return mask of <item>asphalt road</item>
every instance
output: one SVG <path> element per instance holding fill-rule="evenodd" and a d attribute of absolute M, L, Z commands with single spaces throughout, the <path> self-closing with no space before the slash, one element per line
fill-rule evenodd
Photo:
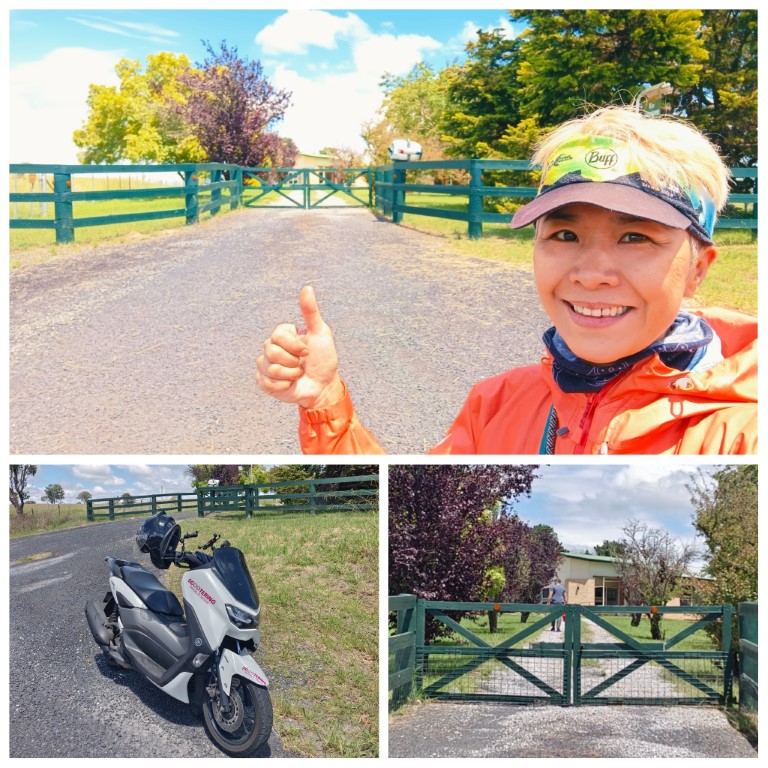
<path fill-rule="evenodd" d="M 9 737 L 11 758 L 143 758 L 227 757 L 206 737 L 200 708 L 178 702 L 145 681 L 137 672 L 108 668 L 90 632 L 83 612 L 87 599 L 102 599 L 108 588 L 108 571 L 104 558 L 108 555 L 145 561 L 145 557 L 136 551 L 133 539 L 139 524 L 137 518 L 10 540 L 10 594 Z M 275 730 L 259 757 L 286 757 Z"/>
<path fill-rule="evenodd" d="M 549 323 L 539 307 L 531 275 L 498 262 L 454 256 L 446 250 L 445 240 L 379 220 L 367 209 L 242 210 L 199 225 L 128 241 L 60 249 L 54 259 L 13 269 L 10 278 L 10 451 L 15 454 L 199 454 L 298 454 L 296 409 L 261 394 L 254 383 L 255 360 L 276 323 L 300 321 L 298 294 L 304 284 L 314 284 L 323 315 L 336 336 L 341 369 L 361 418 L 390 454 L 420 454 L 440 441 L 475 382 L 519 365 L 538 362 L 543 350 L 541 335 Z"/>

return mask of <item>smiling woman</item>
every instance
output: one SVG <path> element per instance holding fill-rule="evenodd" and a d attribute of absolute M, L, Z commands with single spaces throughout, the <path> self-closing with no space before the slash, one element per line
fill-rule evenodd
<path fill-rule="evenodd" d="M 533 161 L 544 168 L 537 197 L 514 213 L 512 229 L 535 223 L 534 276 L 542 304 L 554 325 L 543 336 L 548 353 L 540 365 L 516 369 L 476 384 L 445 437 L 431 452 L 447 454 L 751 454 L 757 451 L 757 326 L 754 318 L 721 309 L 682 311 L 682 299 L 693 295 L 717 255 L 712 238 L 717 213 L 727 201 L 728 171 L 714 146 L 696 129 L 678 120 L 648 117 L 631 108 L 611 107 L 561 125 L 544 140 Z M 279 324 L 266 340 L 257 364 L 257 381 L 264 392 L 299 407 L 301 447 L 305 453 L 380 453 L 384 450 L 358 419 L 340 373 L 333 335 L 322 317 L 311 287 L 303 288 L 299 300 L 306 330 Z"/>

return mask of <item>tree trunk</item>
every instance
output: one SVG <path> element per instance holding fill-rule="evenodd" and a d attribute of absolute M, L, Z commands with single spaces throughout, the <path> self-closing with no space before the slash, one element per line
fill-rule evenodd
<path fill-rule="evenodd" d="M 642 617 L 642 614 L 638 613 L 631 613 L 631 626 L 636 627 L 640 625 Z"/>
<path fill-rule="evenodd" d="M 651 627 L 651 636 L 653 640 L 662 640 L 663 638 L 661 630 L 661 620 L 662 618 L 659 614 L 655 613 L 649 615 Z"/>
<path fill-rule="evenodd" d="M 492 634 L 497 633 L 498 621 L 498 613 L 495 611 L 488 611 L 489 627 L 489 632 Z"/>
<path fill-rule="evenodd" d="M 521 623 L 527 623 L 527 621 L 530 615 L 530 612 L 524 611 L 522 612 L 521 613 Z"/>

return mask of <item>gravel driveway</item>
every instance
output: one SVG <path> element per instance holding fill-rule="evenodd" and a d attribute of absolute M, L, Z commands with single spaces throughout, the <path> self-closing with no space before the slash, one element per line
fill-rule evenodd
<path fill-rule="evenodd" d="M 442 239 L 380 221 L 367 209 L 343 208 L 308 210 L 241 210 L 199 225 L 125 242 L 67 249 L 48 263 L 18 267 L 10 275 L 10 451 L 15 454 L 290 454 L 298 452 L 296 410 L 256 392 L 254 365 L 263 341 L 276 323 L 299 320 L 297 295 L 303 284 L 314 284 L 323 314 L 336 335 L 342 370 L 362 419 L 390 453 L 421 453 L 440 440 L 474 382 L 517 365 L 537 361 L 542 351 L 541 334 L 548 324 L 538 305 L 530 275 L 498 263 L 449 255 Z"/>
<path fill-rule="evenodd" d="M 729 757 L 756 758 L 757 753 L 740 733 L 731 727 L 723 713 L 713 708 L 677 706 L 600 706 L 568 707 L 473 703 L 431 702 L 410 707 L 390 717 L 388 736 L 390 757 L 439 758 L 557 758 L 706 758 Z"/>

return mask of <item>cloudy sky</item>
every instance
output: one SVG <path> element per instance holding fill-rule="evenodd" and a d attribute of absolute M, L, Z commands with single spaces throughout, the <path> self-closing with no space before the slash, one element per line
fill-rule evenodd
<path fill-rule="evenodd" d="M 686 486 L 699 471 L 696 465 L 685 466 L 675 463 L 664 463 L 654 460 L 624 465 L 606 465 L 602 464 L 541 466 L 538 472 L 541 476 L 533 485 L 531 498 L 519 501 L 516 510 L 521 518 L 533 525 L 541 523 L 552 525 L 566 549 L 581 551 L 602 544 L 604 540 L 618 540 L 623 538 L 622 529 L 628 520 L 635 519 L 651 527 L 665 530 L 681 541 L 702 545 L 691 522 L 694 512 Z M 703 466 L 702 470 L 708 472 L 717 471 L 718 466 Z"/>
<path fill-rule="evenodd" d="M 185 475 L 186 465 L 135 464 L 131 465 L 107 464 L 47 465 L 39 464 L 37 474 L 30 478 L 27 489 L 31 495 L 31 501 L 39 502 L 47 485 L 52 484 L 60 484 L 65 492 L 64 503 L 77 503 L 77 496 L 82 491 L 90 492 L 93 498 L 103 498 L 118 497 L 127 492 L 135 496 L 154 494 L 183 492 L 187 493 L 192 491 L 191 478 Z"/>
<path fill-rule="evenodd" d="M 477 29 L 503 27 L 511 37 L 516 34 L 503 7 L 460 10 L 448 10 L 449 3 L 422 4 L 423 10 L 312 10 L 303 2 L 286 3 L 291 10 L 237 10 L 238 3 L 228 3 L 228 10 L 198 10 L 195 1 L 164 3 L 169 10 L 142 9 L 143 2 L 132 3 L 130 10 L 107 10 L 85 0 L 70 10 L 35 9 L 33 1 L 9 14 L 10 64 L 10 162 L 75 163 L 77 150 L 70 137 L 87 117 L 88 84 L 116 85 L 115 64 L 123 57 L 146 63 L 146 55 L 163 51 L 186 54 L 192 62 L 201 62 L 206 56 L 201 40 L 209 40 L 216 48 L 223 39 L 241 55 L 261 62 L 272 85 L 292 92 L 293 104 L 277 131 L 295 141 L 302 152 L 316 152 L 326 146 L 342 146 L 362 150 L 361 125 L 375 116 L 383 95 L 378 84 L 384 71 L 401 76 L 422 60 L 437 69 L 462 59 L 466 42 L 476 35 Z"/>

